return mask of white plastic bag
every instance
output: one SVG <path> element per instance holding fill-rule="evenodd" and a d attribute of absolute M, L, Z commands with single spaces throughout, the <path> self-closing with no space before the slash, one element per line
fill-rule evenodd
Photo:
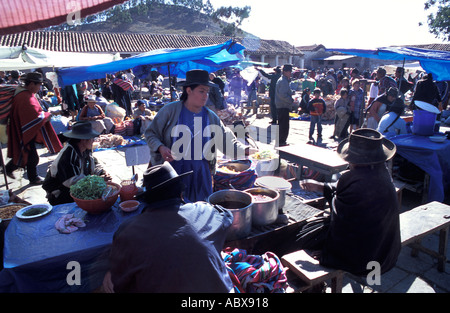
<path fill-rule="evenodd" d="M 105 114 L 106 116 L 111 118 L 112 119 L 116 122 L 117 121 L 122 122 L 124 118 L 126 115 L 126 113 L 125 109 L 121 108 L 117 103 L 113 102 L 114 103 L 111 103 L 106 106 L 106 110 Z"/>

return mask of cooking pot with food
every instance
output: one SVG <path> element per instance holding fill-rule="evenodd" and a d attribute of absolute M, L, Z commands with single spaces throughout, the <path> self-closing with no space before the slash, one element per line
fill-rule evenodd
<path fill-rule="evenodd" d="M 255 185 L 256 186 L 277 190 L 279 192 L 280 196 L 278 200 L 278 207 L 279 211 L 282 211 L 283 207 L 284 207 L 285 203 L 286 192 L 292 188 L 292 184 L 285 179 L 275 176 L 266 176 L 262 177 L 256 178 Z"/>
<path fill-rule="evenodd" d="M 252 222 L 252 197 L 249 193 L 238 190 L 230 189 L 228 190 L 220 190 L 215 192 L 208 197 L 208 202 L 214 205 L 218 205 L 230 211 L 233 216 L 233 224 L 229 227 L 226 240 L 234 240 L 246 237 L 248 236 L 251 230 Z"/>
<path fill-rule="evenodd" d="M 263 226 L 271 224 L 275 222 L 278 216 L 278 200 L 280 196 L 279 192 L 275 190 L 266 188 L 256 187 L 245 190 L 245 191 L 252 195 L 253 200 L 252 211 L 252 221 L 253 225 L 258 226 Z"/>

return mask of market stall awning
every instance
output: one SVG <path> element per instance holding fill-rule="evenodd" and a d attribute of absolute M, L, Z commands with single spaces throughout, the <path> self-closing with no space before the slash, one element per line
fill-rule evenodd
<path fill-rule="evenodd" d="M 33 48 L 19 47 L 21 46 L 11 47 L 0 46 L 0 70 L 4 71 L 33 69 L 47 67 L 68 67 L 86 65 L 91 65 L 110 62 L 115 59 L 115 55 L 106 53 L 86 53 L 64 52 L 56 52 Z"/>
<path fill-rule="evenodd" d="M 428 73 L 432 73 L 435 80 L 439 81 L 450 80 L 450 52 L 446 51 L 424 49 L 409 47 L 388 47 L 371 50 L 363 49 L 325 49 L 328 51 L 335 51 L 356 56 L 368 58 L 385 59 L 383 60 L 419 61 L 422 68 Z"/>
<path fill-rule="evenodd" d="M 332 56 L 328 56 L 320 58 L 316 58 L 312 59 L 314 60 L 321 61 L 319 60 L 328 61 L 341 61 L 350 59 L 355 57 L 357 56 L 349 55 L 330 55 Z"/>
<path fill-rule="evenodd" d="M 44 28 L 81 18 L 103 11 L 111 7 L 125 2 L 127 0 L 78 0 L 74 1 L 60 0 L 35 0 L 31 1 L 11 0 L 2 0 L 0 3 L 0 10 L 1 14 L 0 23 L 0 35 L 12 34 Z"/>
<path fill-rule="evenodd" d="M 93 79 L 104 78 L 106 74 L 114 74 L 120 71 L 131 69 L 137 77 L 143 77 L 149 74 L 151 70 L 156 70 L 162 74 L 185 78 L 186 72 L 192 69 L 203 69 L 209 72 L 213 72 L 225 67 L 237 64 L 243 57 L 243 51 L 245 47 L 238 43 L 230 40 L 222 44 L 181 49 L 160 49 L 144 53 L 124 59 L 103 64 L 60 69 L 58 70 L 59 82 L 60 86 L 71 85 L 84 81 Z"/>

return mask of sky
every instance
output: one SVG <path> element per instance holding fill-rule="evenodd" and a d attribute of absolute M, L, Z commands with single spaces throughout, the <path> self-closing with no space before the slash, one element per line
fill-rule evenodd
<path fill-rule="evenodd" d="M 244 21 L 241 28 L 250 33 L 266 40 L 281 40 L 286 41 L 295 46 L 305 46 L 322 44 L 327 48 L 352 48 L 371 49 L 395 45 L 412 45 L 438 43 L 445 43 L 436 37 L 428 31 L 427 17 L 430 12 L 424 10 L 425 0 L 310 0 L 210 0 L 214 7 L 227 6 L 243 7 L 247 5 L 251 7 L 250 17 Z M 420 21 L 424 26 L 418 26 Z"/>

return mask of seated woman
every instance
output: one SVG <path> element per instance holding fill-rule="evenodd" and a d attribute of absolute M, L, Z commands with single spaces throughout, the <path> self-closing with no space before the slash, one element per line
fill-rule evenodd
<path fill-rule="evenodd" d="M 92 129 L 92 125 L 87 122 L 78 122 L 73 125 L 71 130 L 62 134 L 69 139 L 64 147 L 59 153 L 56 159 L 50 166 L 42 186 L 47 193 L 47 199 L 51 205 L 55 205 L 74 202 L 73 198 L 70 195 L 70 187 L 83 178 L 89 175 L 97 175 L 102 177 L 108 182 L 111 178 L 98 163 L 96 159 L 92 156 L 92 147 L 94 140 L 99 134 Z"/>
<path fill-rule="evenodd" d="M 143 134 L 145 130 L 149 125 L 153 119 L 153 116 L 151 110 L 147 109 L 146 108 L 145 102 L 142 100 L 138 100 L 136 104 L 136 108 L 134 109 L 132 117 L 133 117 L 134 131 L 135 134 Z"/>
<path fill-rule="evenodd" d="M 115 125 L 111 118 L 105 116 L 105 114 L 101 107 L 97 103 L 95 96 L 89 96 L 86 103 L 88 103 L 82 109 L 79 116 L 79 121 L 88 121 L 92 124 L 92 128 L 97 132 L 101 134 L 102 133 L 111 133 Z"/>

